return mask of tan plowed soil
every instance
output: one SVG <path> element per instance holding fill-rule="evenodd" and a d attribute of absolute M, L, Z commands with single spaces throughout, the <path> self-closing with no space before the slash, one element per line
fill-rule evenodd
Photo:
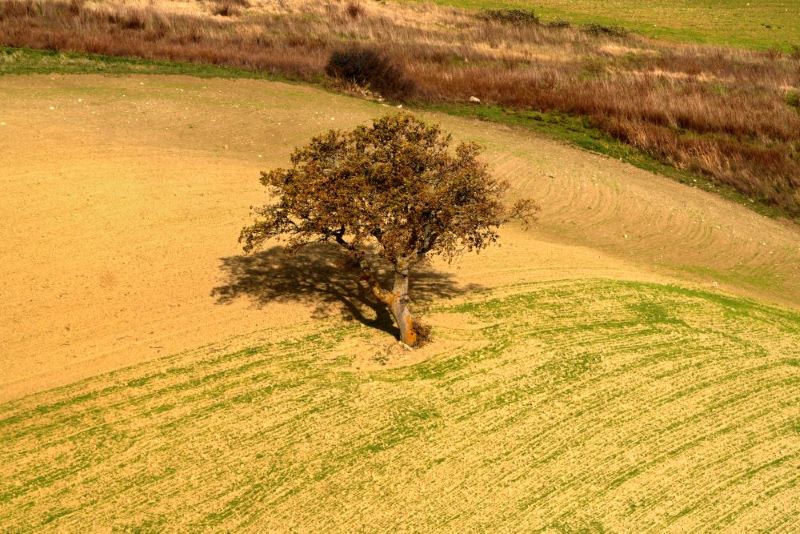
<path fill-rule="evenodd" d="M 257 180 L 259 170 L 285 164 L 292 148 L 329 127 L 348 128 L 393 109 L 307 87 L 260 81 L 181 78 L 85 76 L 32 76 L 0 78 L 0 312 L 0 400 L 6 400 L 168 354 L 226 340 L 244 345 L 251 332 L 300 324 L 321 313 L 336 313 L 335 306 L 321 312 L 314 292 L 264 299 L 251 287 L 237 287 L 232 298 L 221 298 L 225 287 L 236 286 L 231 265 L 243 266 L 236 237 L 249 216 L 248 207 L 264 198 Z M 514 194 L 532 195 L 544 207 L 538 224 L 528 232 L 514 227 L 504 232 L 502 246 L 438 269 L 451 275 L 452 286 L 475 284 L 489 288 L 530 281 L 588 278 L 664 281 L 680 275 L 700 285 L 795 306 L 800 305 L 800 234 L 796 226 L 765 218 L 735 204 L 618 162 L 501 126 L 429 114 L 459 137 L 483 143 L 491 166 L 515 185 Z M 462 298 L 454 291 L 442 297 Z"/>

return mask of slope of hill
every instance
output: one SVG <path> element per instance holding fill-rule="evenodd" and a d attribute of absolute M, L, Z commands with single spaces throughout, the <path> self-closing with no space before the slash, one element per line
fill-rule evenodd
<path fill-rule="evenodd" d="M 3 220 L 15 222 L 2 227 L 4 298 L 2 329 L 3 397 L 161 355 L 258 329 L 265 324 L 284 324 L 309 315 L 309 303 L 296 297 L 263 309 L 249 308 L 246 297 L 220 307 L 209 293 L 221 280 L 220 259 L 241 253 L 235 237 L 249 216 L 247 207 L 261 200 L 258 171 L 287 162 L 291 149 L 330 127 L 351 127 L 394 109 L 297 85 L 255 81 L 163 77 L 35 76 L 3 78 L 0 95 L 8 104 L 2 112 Z M 428 114 L 461 139 L 472 139 L 486 146 L 485 157 L 494 170 L 544 207 L 539 221 L 528 233 L 509 228 L 502 246 L 439 269 L 453 273 L 453 284 L 503 285 L 523 281 L 593 276 L 659 281 L 675 275 L 721 289 L 794 306 L 800 301 L 800 240 L 796 226 L 771 220 L 718 197 L 619 163 L 503 126 Z M 44 373 L 53 380 L 12 383 Z"/>
<path fill-rule="evenodd" d="M 410 354 L 398 348 L 387 325 L 331 251 L 322 246 L 292 257 L 275 248 L 242 258 L 235 238 L 261 194 L 257 171 L 285 163 L 292 148 L 330 127 L 349 128 L 395 108 L 287 83 L 164 76 L 9 76 L 0 80 L 0 159 L 2 196 L 0 238 L 2 244 L 0 330 L 0 526 L 13 530 L 78 530 L 84 525 L 142 531 L 164 528 L 223 530 L 469 530 L 487 528 L 613 531 L 735 529 L 796 530 L 800 439 L 800 315 L 790 310 L 800 304 L 800 234 L 796 226 L 759 216 L 741 205 L 609 159 L 503 126 L 427 113 L 457 137 L 483 143 L 490 167 L 544 207 L 533 229 L 508 228 L 499 247 L 422 273 L 412 289 L 436 336 L 434 343 Z"/>
<path fill-rule="evenodd" d="M 549 20 L 565 20 L 575 23 L 596 23 L 622 26 L 653 37 L 702 43 L 710 43 L 766 49 L 771 48 L 787 48 L 793 45 L 800 46 L 800 25 L 792 22 L 800 16 L 800 5 L 791 0 L 775 0 L 756 2 L 745 0 L 622 0 L 604 1 L 600 10 L 596 1 L 590 0 L 433 0 L 438 4 L 477 9 L 531 9 Z"/>
<path fill-rule="evenodd" d="M 790 533 L 800 526 L 800 374 L 800 316 L 738 299 L 671 286 L 591 279 L 517 285 L 454 305 L 436 305 L 431 311 L 439 344 L 426 348 L 426 361 L 395 369 L 367 370 L 352 354 L 381 341 L 375 331 L 329 321 L 261 332 L 269 339 L 235 352 L 213 346 L 140 365 L 0 406 L 0 524 L 13 530 L 80 530 L 85 524 L 127 530 L 323 531 L 430 530 L 674 531 L 759 530 Z"/>
<path fill-rule="evenodd" d="M 670 176 L 690 175 L 711 189 L 719 189 L 796 220 L 800 217 L 800 54 L 786 44 L 780 51 L 683 44 L 646 38 L 612 26 L 550 23 L 527 14 L 456 9 L 416 3 L 290 0 L 283 1 L 163 0 L 140 5 L 121 0 L 71 1 L 6 0 L 0 4 L 0 46 L 16 47 L 0 51 L 0 72 L 11 70 L 26 57 L 18 47 L 231 67 L 258 74 L 268 73 L 392 99 L 431 105 L 465 106 L 475 98 L 493 110 L 532 115 L 542 129 L 567 127 L 575 140 L 603 152 L 608 145 L 635 161 L 645 161 L 650 170 L 665 168 Z M 771 2 L 766 10 L 784 21 L 794 17 Z M 720 21 L 706 10 L 702 16 L 685 15 L 684 19 Z M 626 0 L 608 10 L 620 14 L 633 3 Z M 330 63 L 335 56 L 347 66 L 347 72 Z M 362 54 L 373 54 L 373 60 L 364 62 Z"/>

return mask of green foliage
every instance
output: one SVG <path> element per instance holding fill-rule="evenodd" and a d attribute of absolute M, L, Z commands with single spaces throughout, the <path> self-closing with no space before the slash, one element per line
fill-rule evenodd
<path fill-rule="evenodd" d="M 775 48 L 789 52 L 800 42 L 800 24 L 792 23 L 800 17 L 800 5 L 794 0 L 772 0 L 768 2 L 756 2 L 749 0 L 623 0 L 602 3 L 602 9 L 598 9 L 598 0 L 538 0 L 535 4 L 537 13 L 545 24 L 549 21 L 567 21 L 575 25 L 596 24 L 608 27 L 622 27 L 630 31 L 653 37 L 686 42 L 719 44 L 766 50 Z M 432 0 L 438 4 L 478 10 L 494 9 L 499 10 L 525 9 L 534 4 L 531 0 Z M 407 2 L 419 2 L 424 0 L 400 0 Z"/>
<path fill-rule="evenodd" d="M 786 99 L 787 104 L 792 107 L 799 111 L 800 111 L 800 92 L 792 90 L 787 92 Z"/>
<path fill-rule="evenodd" d="M 285 77 L 263 72 L 207 64 L 149 60 L 145 59 L 45 50 L 35 50 L 26 48 L 0 47 L 0 75 L 15 75 L 55 73 L 64 74 L 102 74 L 121 75 L 134 74 L 187 75 L 205 78 L 249 78 L 279 80 L 288 80 Z"/>

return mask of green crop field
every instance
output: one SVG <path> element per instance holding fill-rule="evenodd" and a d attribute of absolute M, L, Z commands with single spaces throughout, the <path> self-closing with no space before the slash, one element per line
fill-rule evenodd
<path fill-rule="evenodd" d="M 770 48 L 790 49 L 792 45 L 800 45 L 800 3 L 793 0 L 772 0 L 760 1 L 738 0 L 485 0 L 433 0 L 438 4 L 477 9 L 496 9 L 500 8 L 531 9 L 548 21 L 563 20 L 578 24 L 597 23 L 622 26 L 646 35 L 682 41 L 731 45 L 765 49 Z"/>
<path fill-rule="evenodd" d="M 369 344 L 377 334 L 354 323 L 326 322 L 300 333 L 272 330 L 269 342 L 232 352 L 213 346 L 142 364 L 0 405 L 0 523 L 6 531 L 79 530 L 94 524 L 132 532 L 171 530 L 345 531 L 500 530 L 570 532 L 750 531 L 791 532 L 800 526 L 800 315 L 745 300 L 665 285 L 591 279 L 515 285 L 479 294 L 466 300 L 434 302 L 429 309 L 437 337 L 450 347 L 420 363 L 392 369 L 364 369 L 349 356 L 355 343 Z"/>

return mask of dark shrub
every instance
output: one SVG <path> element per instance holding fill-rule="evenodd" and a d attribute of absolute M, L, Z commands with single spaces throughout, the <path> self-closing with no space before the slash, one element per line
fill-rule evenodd
<path fill-rule="evenodd" d="M 34 17 L 43 16 L 41 5 L 37 7 L 32 0 L 25 1 L 15 1 L 3 2 L 0 6 L 3 10 L 0 10 L 0 20 L 3 20 L 7 18 L 10 20 L 17 18 L 29 17 L 34 18 Z"/>
<path fill-rule="evenodd" d="M 236 16 L 240 14 L 239 10 L 230 3 L 226 2 L 226 3 L 216 5 L 212 10 L 212 14 L 219 16 L 227 17 Z"/>
<path fill-rule="evenodd" d="M 349 2 L 345 9 L 346 14 L 351 18 L 354 19 L 360 18 L 359 17 L 364 14 L 364 11 L 360 4 L 352 2 Z"/>
<path fill-rule="evenodd" d="M 117 25 L 125 29 L 132 30 L 143 30 L 146 26 L 146 17 L 144 12 L 140 9 L 132 9 L 126 12 L 112 13 L 109 16 L 109 22 Z"/>
<path fill-rule="evenodd" d="M 800 111 L 800 92 L 794 91 L 789 91 L 786 96 L 786 101 L 789 106 L 793 107 L 799 111 Z"/>
<path fill-rule="evenodd" d="M 71 0 L 69 4 L 69 12 L 73 15 L 79 15 L 84 7 L 85 0 Z"/>
<path fill-rule="evenodd" d="M 550 22 L 549 22 L 545 25 L 549 28 L 558 29 L 564 29 L 569 28 L 572 26 L 571 25 L 568 21 L 564 20 L 555 20 Z"/>
<path fill-rule="evenodd" d="M 627 29 L 617 26 L 607 26 L 594 23 L 584 25 L 583 30 L 592 35 L 599 36 L 622 37 L 626 36 L 628 33 Z"/>
<path fill-rule="evenodd" d="M 331 77 L 357 84 L 390 98 L 402 99 L 409 96 L 413 90 L 413 84 L 406 78 L 401 69 L 386 56 L 372 49 L 355 46 L 333 52 L 326 66 L 325 73 Z"/>
<path fill-rule="evenodd" d="M 518 9 L 497 9 L 495 10 L 487 10 L 482 13 L 482 17 L 486 19 L 502 23 L 521 25 L 539 25 L 539 18 L 533 11 Z"/>

